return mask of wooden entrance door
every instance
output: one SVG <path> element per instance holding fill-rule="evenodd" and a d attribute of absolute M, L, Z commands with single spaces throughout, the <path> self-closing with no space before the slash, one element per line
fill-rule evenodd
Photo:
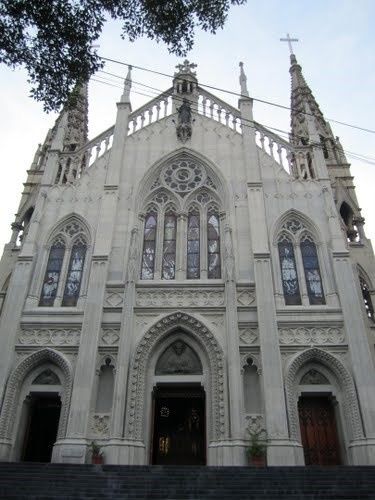
<path fill-rule="evenodd" d="M 304 451 L 305 461 L 305 465 L 341 465 L 339 446 L 339 442 L 333 404 L 329 397 L 301 397 L 298 404 L 302 443 Z"/>
<path fill-rule="evenodd" d="M 172 387 L 157 387 L 154 391 L 154 411 L 152 457 L 152 464 L 195 465 L 202 465 L 206 464 L 205 451 L 205 394 L 201 387 Z"/>
<path fill-rule="evenodd" d="M 51 396 L 45 397 L 33 396 L 31 400 L 28 427 L 26 433 L 24 446 L 23 461 L 50 462 L 52 453 L 53 446 L 56 440 L 61 408 L 61 402 L 59 396 Z"/>

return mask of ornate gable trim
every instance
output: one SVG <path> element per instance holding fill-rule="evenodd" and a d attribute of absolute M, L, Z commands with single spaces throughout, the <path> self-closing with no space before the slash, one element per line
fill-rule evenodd
<path fill-rule="evenodd" d="M 291 362 L 287 370 L 285 385 L 287 404 L 290 426 L 290 436 L 292 439 L 299 440 L 299 436 L 298 411 L 297 407 L 298 401 L 298 387 L 300 379 L 298 376 L 302 367 L 313 362 L 323 365 L 332 374 L 333 374 L 338 385 L 342 389 L 343 403 L 342 411 L 341 413 L 347 424 L 351 439 L 361 439 L 364 437 L 362 424 L 357 397 L 355 386 L 352 377 L 344 365 L 335 356 L 330 353 L 317 348 L 313 348 L 305 351 L 295 357 Z"/>
<path fill-rule="evenodd" d="M 71 365 L 67 359 L 60 353 L 50 348 L 47 348 L 33 353 L 25 359 L 21 361 L 10 375 L 4 399 L 0 421 L 0 438 L 11 439 L 14 425 L 14 418 L 19 400 L 22 385 L 27 375 L 35 368 L 45 362 L 50 362 L 60 368 L 64 376 L 62 383 L 63 390 L 61 396 L 61 411 L 57 438 L 62 438 L 65 434 L 67 425 L 71 395 L 73 377 Z"/>
<path fill-rule="evenodd" d="M 213 424 L 210 430 L 210 439 L 215 440 L 224 439 L 226 432 L 224 394 L 224 355 L 222 349 L 213 335 L 201 322 L 189 315 L 178 312 L 170 315 L 157 322 L 143 337 L 137 346 L 131 363 L 130 380 L 130 398 L 128 415 L 125 435 L 127 439 L 141 440 L 143 432 L 143 425 L 146 385 L 146 370 L 151 356 L 159 342 L 176 328 L 179 328 L 192 336 L 204 349 L 209 360 L 209 390 L 211 397 L 211 408 L 207 408 L 211 412 Z"/>

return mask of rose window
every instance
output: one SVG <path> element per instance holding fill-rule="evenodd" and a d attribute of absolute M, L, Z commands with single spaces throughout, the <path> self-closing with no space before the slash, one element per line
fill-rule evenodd
<path fill-rule="evenodd" d="M 206 173 L 202 167 L 194 162 L 186 159 L 176 161 L 171 163 L 164 168 L 161 173 L 161 181 L 172 190 L 182 195 L 183 195 L 204 184 L 206 177 Z"/>

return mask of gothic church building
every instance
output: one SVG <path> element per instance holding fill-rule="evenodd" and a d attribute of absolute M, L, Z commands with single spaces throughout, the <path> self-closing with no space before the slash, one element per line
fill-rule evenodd
<path fill-rule="evenodd" d="M 268 465 L 339 464 L 375 464 L 375 437 L 374 304 L 375 268 L 371 243 L 366 237 L 347 158 L 338 139 L 334 136 L 302 74 L 301 67 L 291 55 L 291 134 L 288 142 L 254 120 L 244 69 L 240 63 L 240 98 L 235 108 L 200 86 L 193 63 L 179 64 L 170 88 L 134 112 L 130 103 L 131 67 L 125 82 L 114 125 L 90 141 L 87 137 L 87 89 L 82 87 L 75 107 L 64 109 L 36 154 L 28 173 L 9 243 L 5 247 L 0 266 L 0 461 L 89 462 L 91 441 L 97 442 L 109 464 L 178 464 L 245 465 L 249 436 L 264 432 Z"/>

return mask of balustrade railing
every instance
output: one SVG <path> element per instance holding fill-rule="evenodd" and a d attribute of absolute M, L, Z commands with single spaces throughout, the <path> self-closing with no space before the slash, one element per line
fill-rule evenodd
<path fill-rule="evenodd" d="M 217 121 L 226 126 L 239 133 L 242 133 L 241 116 L 239 110 L 203 89 L 199 89 L 197 112 L 202 115 Z"/>
<path fill-rule="evenodd" d="M 173 105 L 172 104 L 172 97 L 173 87 L 156 98 L 152 100 L 129 115 L 129 124 L 128 135 L 130 135 L 149 125 L 166 117 L 172 114 Z"/>

